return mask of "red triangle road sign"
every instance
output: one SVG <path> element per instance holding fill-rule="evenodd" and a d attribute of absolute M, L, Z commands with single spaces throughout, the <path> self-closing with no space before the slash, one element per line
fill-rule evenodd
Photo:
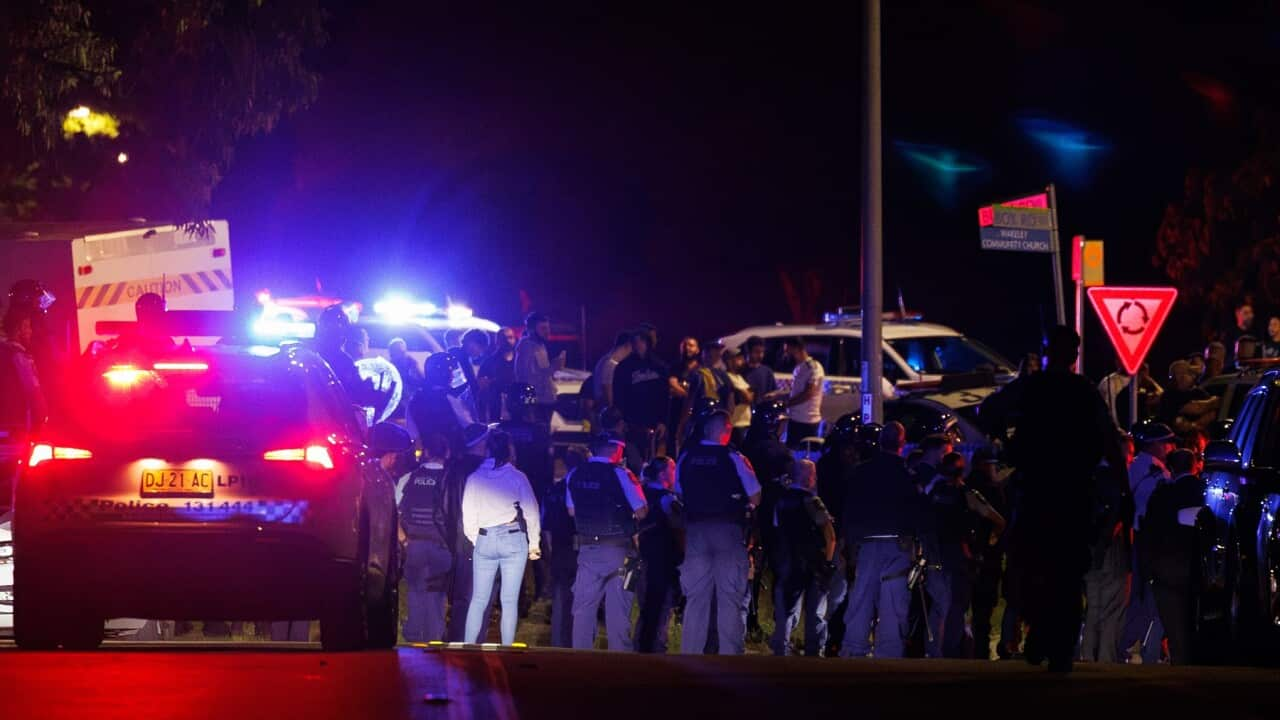
<path fill-rule="evenodd" d="M 1151 348 L 1177 297 L 1176 288 L 1152 287 L 1094 287 L 1088 289 L 1089 298 L 1122 364 L 1130 375 L 1137 373 Z"/>

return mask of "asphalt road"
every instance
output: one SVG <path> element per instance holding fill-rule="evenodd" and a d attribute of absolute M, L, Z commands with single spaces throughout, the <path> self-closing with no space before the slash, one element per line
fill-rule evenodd
<path fill-rule="evenodd" d="M 0 649 L 0 717 L 9 720 L 72 718 L 219 718 L 223 720 L 359 718 L 578 718 L 667 720 L 687 717 L 854 718 L 1068 716 L 1092 720 L 1127 715 L 1142 718 L 1274 718 L 1280 707 L 1280 671 L 1257 669 L 1081 666 L 1072 676 L 1054 676 L 1016 662 L 944 661 L 853 661 L 754 657 L 647 657 L 603 652 L 444 650 L 403 647 L 395 652 L 327 654 L 312 647 L 182 643 L 144 646 L 112 645 L 92 653 L 31 653 Z"/>

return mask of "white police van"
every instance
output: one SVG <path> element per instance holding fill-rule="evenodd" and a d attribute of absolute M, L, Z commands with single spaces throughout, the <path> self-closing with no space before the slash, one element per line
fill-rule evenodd
<path fill-rule="evenodd" d="M 920 317 L 901 313 L 886 313 L 882 333 L 883 365 L 883 393 L 885 398 L 921 397 L 957 410 L 975 407 L 1001 385 L 1013 379 L 1016 367 L 993 349 L 946 326 L 923 322 Z M 825 374 L 822 409 L 823 420 L 829 423 L 846 414 L 860 411 L 862 334 L 861 315 L 857 308 L 842 308 L 824 315 L 824 322 L 811 325 L 773 325 L 749 327 L 721 338 L 726 347 L 744 347 L 749 337 L 758 336 L 765 341 L 765 363 L 773 368 L 781 387 L 789 387 L 794 367 L 783 351 L 786 339 L 797 337 L 803 340 L 809 354 L 823 366 Z"/>

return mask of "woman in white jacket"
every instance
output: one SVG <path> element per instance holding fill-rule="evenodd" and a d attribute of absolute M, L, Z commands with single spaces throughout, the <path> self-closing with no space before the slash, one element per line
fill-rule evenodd
<path fill-rule="evenodd" d="M 489 603 L 495 576 L 501 571 L 501 639 L 505 646 L 514 642 L 518 616 L 517 606 L 527 560 L 540 558 L 540 516 L 536 498 L 527 477 L 511 463 L 513 453 L 509 434 L 497 430 L 490 433 L 487 443 L 488 459 L 468 478 L 462 498 L 463 529 L 466 536 L 474 544 L 473 565 L 473 588 L 465 629 L 466 642 L 477 642 L 485 610 Z"/>

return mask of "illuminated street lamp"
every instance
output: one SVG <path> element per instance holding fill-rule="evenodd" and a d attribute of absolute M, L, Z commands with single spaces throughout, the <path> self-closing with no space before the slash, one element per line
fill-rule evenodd
<path fill-rule="evenodd" d="M 128 162 L 129 158 L 126 152 L 121 151 L 117 156 L 116 159 L 119 164 L 124 164 Z"/>

